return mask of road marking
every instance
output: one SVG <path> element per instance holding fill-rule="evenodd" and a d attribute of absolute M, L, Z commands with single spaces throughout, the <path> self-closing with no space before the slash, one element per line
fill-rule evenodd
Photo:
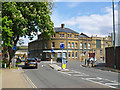
<path fill-rule="evenodd" d="M 118 88 L 113 86 L 102 84 L 104 83 L 94 81 L 89 79 L 83 78 L 81 78 L 81 79 L 93 82 L 94 83 L 100 84 L 106 86 L 113 88 Z"/>
<path fill-rule="evenodd" d="M 105 85 L 120 85 L 120 83 L 116 82 L 112 83 L 105 83 Z"/>
<path fill-rule="evenodd" d="M 58 71 L 61 73 L 71 76 L 71 74 L 67 74 L 69 73 Z"/>
<path fill-rule="evenodd" d="M 120 85 L 120 83 L 113 81 L 112 81 L 98 77 L 95 78 L 81 78 L 81 79 L 93 82 L 94 83 L 96 83 L 106 86 L 113 88 L 118 88 L 116 87 L 111 85 Z M 104 83 L 104 81 L 101 81 L 102 80 L 110 81 L 112 83 Z M 95 80 L 100 80 L 100 81 L 93 81 Z"/>
<path fill-rule="evenodd" d="M 81 77 L 81 79 L 89 81 L 95 83 L 102 85 L 107 86 L 111 88 L 118 88 L 116 87 L 111 85 L 120 85 L 120 83 L 116 82 L 117 81 L 113 81 L 106 79 L 104 79 L 100 77 L 96 77 L 92 78 L 88 77 L 91 76 L 84 73 L 73 70 L 69 71 L 71 72 L 62 72 L 60 71 L 58 72 L 71 76 L 79 77 L 80 75 Z M 86 78 L 82 78 L 84 76 L 88 76 Z M 110 83 L 107 82 L 107 83 L 104 82 L 109 81 Z M 95 81 L 96 80 L 98 81 Z"/>
<path fill-rule="evenodd" d="M 28 76 L 24 73 L 24 77 L 26 77 L 27 81 L 31 84 L 32 88 L 36 88 L 38 87 L 34 85 L 34 84 Z M 23 69 L 22 70 L 21 68 L 22 72 L 24 72 Z"/>
<path fill-rule="evenodd" d="M 90 75 L 86 75 L 76 74 L 78 75 L 74 74 L 76 75 L 72 75 L 76 77 L 79 76 L 88 76 Z"/>
<path fill-rule="evenodd" d="M 29 78 L 28 76 L 24 74 L 24 75 L 29 82 L 31 83 L 33 88 L 37 88 L 34 84 Z"/>

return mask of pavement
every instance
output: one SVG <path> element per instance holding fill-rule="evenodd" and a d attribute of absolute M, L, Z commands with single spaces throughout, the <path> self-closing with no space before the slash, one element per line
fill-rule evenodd
<path fill-rule="evenodd" d="M 2 78 L 2 80 L 2 86 L 1 84 L 2 88 L 28 88 L 28 85 L 24 78 L 22 74 L 22 72 L 20 68 L 16 69 L 10 69 L 6 68 L 8 69 L 2 69 L 2 75 L 1 76 L 3 77 L 1 78 L 0 79 L 0 82 Z"/>
<path fill-rule="evenodd" d="M 2 77 L 1 68 L 0 71 L 0 90 L 2 89 Z"/>

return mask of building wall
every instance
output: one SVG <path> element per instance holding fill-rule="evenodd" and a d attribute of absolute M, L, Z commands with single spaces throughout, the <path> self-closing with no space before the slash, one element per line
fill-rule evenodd
<path fill-rule="evenodd" d="M 38 40 L 34 41 L 29 43 L 29 53 L 30 51 L 29 57 L 38 57 L 43 59 L 44 60 L 51 60 L 51 58 L 54 60 L 56 60 L 58 56 L 58 53 L 62 52 L 61 48 L 60 47 L 60 43 L 63 42 L 65 46 L 65 49 L 64 47 L 63 52 L 66 52 L 66 59 L 71 60 L 79 60 L 81 61 L 89 58 L 88 54 L 90 53 L 94 53 L 96 50 L 96 56 L 97 60 L 99 60 L 104 57 L 105 57 L 105 52 L 104 54 L 105 48 L 106 47 L 111 46 L 111 37 L 106 37 L 107 39 L 100 37 L 79 37 L 75 38 L 74 36 L 80 34 L 75 33 L 77 34 L 71 33 L 61 32 L 57 32 L 55 35 L 55 37 L 51 37 L 51 40 L 46 40 L 42 39 L 42 35 L 40 35 L 38 36 Z M 96 39 L 102 40 L 101 41 L 101 48 L 96 48 Z M 52 58 L 51 55 L 51 49 L 54 49 L 55 54 L 55 58 Z M 52 48 L 51 43 L 54 42 L 55 42 L 55 47 Z M 49 54 L 49 58 L 46 58 L 46 53 L 48 52 Z M 59 36 L 61 35 L 59 34 L 64 34 L 64 38 Z M 66 36 L 69 34 L 71 34 L 71 38 Z M 72 48 L 72 43 L 74 43 L 74 48 Z M 75 43 L 77 43 L 77 48 L 75 48 Z M 80 48 L 80 43 L 82 43 L 82 48 Z M 69 49 L 68 45 L 70 41 L 70 47 Z M 90 43 L 90 48 L 88 48 L 88 44 Z M 85 50 L 85 42 L 87 46 Z M 100 50 L 102 50 L 102 52 L 100 55 Z M 70 54 L 70 58 L 69 56 L 69 52 L 71 52 Z M 77 57 L 75 57 L 76 55 L 76 51 L 77 53 Z M 74 54 L 74 57 L 72 57 L 72 54 Z M 44 47 L 47 46 L 46 48 Z M 108 46 L 107 44 L 108 42 Z M 86 54 L 83 54 L 84 53 Z"/>

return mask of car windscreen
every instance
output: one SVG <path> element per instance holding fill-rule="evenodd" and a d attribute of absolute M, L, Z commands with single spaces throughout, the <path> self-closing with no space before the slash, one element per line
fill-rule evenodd
<path fill-rule="evenodd" d="M 30 62 L 35 62 L 35 59 L 33 58 L 28 58 L 27 61 Z"/>

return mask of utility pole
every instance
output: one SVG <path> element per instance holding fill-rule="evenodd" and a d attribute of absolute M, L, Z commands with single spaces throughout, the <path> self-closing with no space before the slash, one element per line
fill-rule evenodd
<path fill-rule="evenodd" d="M 113 28 L 114 38 L 113 42 L 114 52 L 114 67 L 116 70 L 116 53 L 115 40 L 115 23 L 114 10 L 114 0 L 112 1 L 113 7 Z"/>

